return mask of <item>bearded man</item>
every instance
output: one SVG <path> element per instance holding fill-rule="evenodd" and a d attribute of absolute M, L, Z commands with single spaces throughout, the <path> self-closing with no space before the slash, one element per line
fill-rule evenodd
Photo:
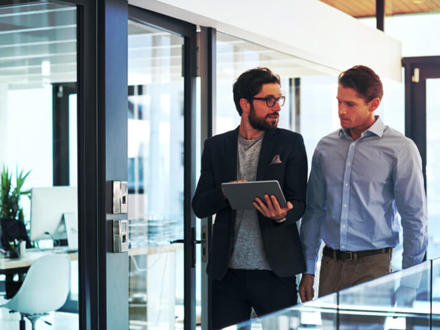
<path fill-rule="evenodd" d="M 304 144 L 301 135 L 284 129 L 277 128 L 280 112 L 286 98 L 281 94 L 280 77 L 266 68 L 255 68 L 247 71 L 240 75 L 233 87 L 234 101 L 241 120 L 239 127 L 234 130 L 209 138 L 205 142 L 201 166 L 201 174 L 192 203 L 195 214 L 200 218 L 216 215 L 213 230 L 213 237 L 209 252 L 208 275 L 213 281 L 213 328 L 217 329 L 250 319 L 252 307 L 259 316 L 293 305 L 297 303 L 296 275 L 306 270 L 296 223 L 304 213 L 307 181 L 307 159 Z M 286 207 L 280 207 L 279 202 L 274 195 L 267 195 L 254 201 L 255 209 L 233 210 L 221 189 L 221 184 L 227 181 L 278 180 L 287 201 Z"/>

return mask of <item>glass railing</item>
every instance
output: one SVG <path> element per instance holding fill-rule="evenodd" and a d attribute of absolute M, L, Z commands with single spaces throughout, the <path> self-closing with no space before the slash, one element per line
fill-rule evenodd
<path fill-rule="evenodd" d="M 331 294 L 309 302 L 291 307 L 271 314 L 229 327 L 227 329 L 262 329 L 266 330 L 317 329 L 434 329 L 440 329 L 440 259 L 434 259 L 401 271 Z"/>

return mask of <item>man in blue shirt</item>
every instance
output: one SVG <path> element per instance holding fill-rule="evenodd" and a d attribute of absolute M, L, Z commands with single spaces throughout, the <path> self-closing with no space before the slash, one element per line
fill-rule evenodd
<path fill-rule="evenodd" d="M 427 246 L 426 203 L 420 155 L 414 142 L 383 123 L 380 117 L 373 114 L 380 104 L 383 93 L 382 81 L 373 70 L 364 66 L 356 66 L 340 74 L 338 82 L 338 112 L 342 128 L 321 139 L 314 152 L 307 193 L 306 212 L 302 219 L 301 236 L 306 262 L 306 271 L 303 275 L 300 286 L 300 297 L 303 302 L 313 299 L 314 293 L 313 287 L 316 261 L 321 239 L 325 244 L 320 274 L 319 297 L 381 276 L 390 272 L 392 249 L 399 243 L 399 232 L 402 225 L 403 233 L 403 269 L 423 261 Z M 401 225 L 396 215 L 397 210 L 401 217 Z"/>

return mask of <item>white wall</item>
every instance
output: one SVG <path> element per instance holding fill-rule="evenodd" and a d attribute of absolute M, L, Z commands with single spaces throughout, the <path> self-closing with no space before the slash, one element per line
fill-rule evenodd
<path fill-rule="evenodd" d="M 356 64 L 364 64 L 372 67 L 380 76 L 395 80 L 401 81 L 401 43 L 387 36 L 382 32 L 361 23 L 352 17 L 341 12 L 317 0 L 275 0 L 267 1 L 245 0 L 129 0 L 129 4 L 160 13 L 202 26 L 214 27 L 219 31 L 287 53 L 327 67 L 329 71 L 338 72 L 345 70 Z"/>

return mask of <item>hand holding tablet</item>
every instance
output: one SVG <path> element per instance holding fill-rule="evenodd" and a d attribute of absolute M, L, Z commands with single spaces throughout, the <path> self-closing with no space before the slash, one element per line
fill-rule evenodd
<path fill-rule="evenodd" d="M 232 208 L 236 210 L 241 209 L 255 209 L 254 202 L 258 196 L 264 203 L 265 199 L 265 195 L 274 195 L 276 198 L 281 208 L 286 208 L 287 206 L 285 198 L 278 181 L 276 180 L 268 180 L 266 181 L 254 181 L 236 182 L 222 183 L 222 189 Z"/>

